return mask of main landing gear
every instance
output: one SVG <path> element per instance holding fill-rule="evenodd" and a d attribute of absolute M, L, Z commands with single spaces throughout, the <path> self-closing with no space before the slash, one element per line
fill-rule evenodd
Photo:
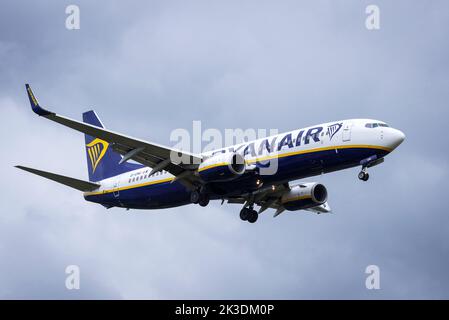
<path fill-rule="evenodd" d="M 210 200 L 208 195 L 204 193 L 202 193 L 196 190 L 195 190 L 191 192 L 191 203 L 195 204 L 199 204 L 200 206 L 205 207 L 208 205 Z"/>
<path fill-rule="evenodd" d="M 358 177 L 359 179 L 363 181 L 367 181 L 369 179 L 369 175 L 366 169 L 366 166 L 365 168 L 361 168 L 363 169 L 359 172 Z"/>
<path fill-rule="evenodd" d="M 258 212 L 251 207 L 248 208 L 244 207 L 240 212 L 240 216 L 241 220 L 250 222 L 251 223 L 255 223 L 258 219 Z"/>

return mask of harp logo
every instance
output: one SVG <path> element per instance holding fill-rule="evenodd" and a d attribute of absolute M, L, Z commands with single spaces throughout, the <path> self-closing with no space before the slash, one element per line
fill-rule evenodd
<path fill-rule="evenodd" d="M 92 172 L 95 172 L 96 168 L 105 154 L 109 145 L 109 143 L 98 138 L 86 145 L 88 155 L 91 162 Z"/>
<path fill-rule="evenodd" d="M 332 140 L 333 136 L 341 129 L 342 125 L 342 123 L 339 123 L 335 124 L 328 126 L 328 130 L 327 133 L 330 137 L 330 140 Z"/>

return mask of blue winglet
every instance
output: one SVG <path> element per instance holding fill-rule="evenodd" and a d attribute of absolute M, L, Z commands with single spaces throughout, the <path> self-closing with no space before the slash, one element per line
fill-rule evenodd
<path fill-rule="evenodd" d="M 40 116 L 45 116 L 54 114 L 55 113 L 46 110 L 40 106 L 32 91 L 30 86 L 28 85 L 30 84 L 25 84 L 27 92 L 28 97 L 33 111 Z"/>

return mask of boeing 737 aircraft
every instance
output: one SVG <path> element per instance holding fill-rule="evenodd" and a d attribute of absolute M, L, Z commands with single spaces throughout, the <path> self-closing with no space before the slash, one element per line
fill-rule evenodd
<path fill-rule="evenodd" d="M 331 212 L 327 202 L 328 192 L 324 185 L 314 182 L 291 184 L 291 181 L 354 167 L 360 167 L 359 180 L 367 181 L 369 177 L 367 169 L 383 162 L 385 157 L 403 142 L 405 136 L 401 131 L 392 128 L 382 121 L 367 119 L 352 119 L 321 124 L 209 152 L 198 154 L 178 150 L 125 135 L 106 129 L 94 111 L 83 112 L 83 123 L 56 114 L 41 107 L 27 83 L 26 88 L 31 107 L 37 115 L 84 133 L 89 181 L 81 180 L 22 166 L 18 168 L 52 180 L 83 192 L 85 200 L 100 204 L 107 208 L 116 207 L 131 209 L 159 209 L 186 205 L 192 203 L 205 207 L 212 199 L 241 204 L 240 218 L 251 223 L 256 222 L 260 213 L 270 208 L 275 210 L 274 217 L 285 211 L 307 210 L 318 213 Z"/>

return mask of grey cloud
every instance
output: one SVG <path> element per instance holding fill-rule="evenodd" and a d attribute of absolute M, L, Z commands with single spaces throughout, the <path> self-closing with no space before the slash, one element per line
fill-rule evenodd
<path fill-rule="evenodd" d="M 0 133 L 4 140 L 1 173 L 5 183 L 0 198 L 0 298 L 209 298 L 447 298 L 448 222 L 444 200 L 448 175 L 446 127 L 448 92 L 448 4 L 443 1 L 376 1 L 381 9 L 381 30 L 369 33 L 364 26 L 366 1 L 286 1 L 281 4 L 267 1 L 229 2 L 183 1 L 164 2 L 76 1 L 81 9 L 81 31 L 68 31 L 64 27 L 66 3 L 11 1 L 5 3 L 0 14 L 0 105 L 3 117 Z M 286 213 L 273 220 L 267 212 L 256 225 L 241 224 L 238 217 L 239 206 L 212 204 L 206 209 L 192 206 L 156 211 L 107 210 L 87 202 L 77 193 L 12 168 L 19 163 L 82 178 L 87 178 L 82 135 L 36 117 L 30 112 L 23 84 L 30 81 L 40 102 L 67 116 L 79 118 L 81 112 L 94 107 L 109 128 L 168 145 L 171 129 L 190 128 L 192 120 L 202 120 L 204 128 L 273 127 L 283 131 L 326 121 L 356 117 L 370 117 L 384 120 L 406 132 L 407 140 L 378 167 L 373 168 L 369 183 L 358 182 L 355 169 L 308 179 L 327 184 L 334 215 L 318 215 L 302 212 Z M 82 276 L 80 292 L 64 290 L 64 270 L 67 264 L 80 264 Z M 375 264 L 381 268 L 381 291 L 369 291 L 364 287 L 366 265 Z"/>

